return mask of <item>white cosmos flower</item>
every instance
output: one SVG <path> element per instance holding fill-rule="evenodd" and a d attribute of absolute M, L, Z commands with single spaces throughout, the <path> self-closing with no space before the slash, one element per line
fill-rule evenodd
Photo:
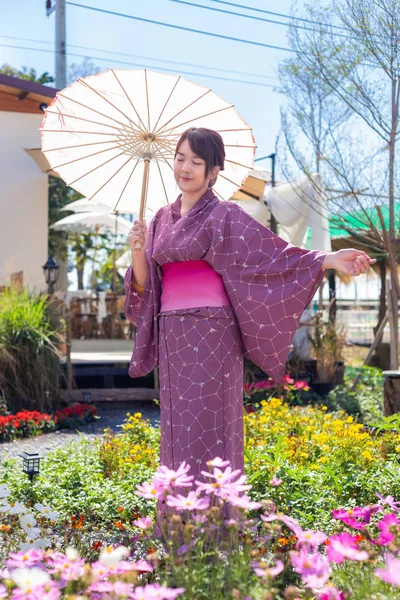
<path fill-rule="evenodd" d="M 104 565 L 109 566 L 107 567 L 115 566 L 120 563 L 120 562 L 124 556 L 129 556 L 130 552 L 129 549 L 123 546 L 120 546 L 116 548 L 112 548 L 111 546 L 107 546 L 101 553 L 99 557 L 99 561 Z"/>
<path fill-rule="evenodd" d="M 25 505 L 19 502 L 15 502 L 10 503 L 6 501 L 0 505 L 0 512 L 7 512 L 11 514 L 22 514 L 27 513 L 28 509 Z"/>
<path fill-rule="evenodd" d="M 33 587 L 43 585 L 48 582 L 50 578 L 49 574 L 42 570 L 36 567 L 30 568 L 21 567 L 23 568 L 18 568 L 12 571 L 11 575 L 11 579 L 15 582 L 18 587 L 23 590 L 27 590 Z"/>
<path fill-rule="evenodd" d="M 67 556 L 70 561 L 74 561 L 78 560 L 79 556 L 77 549 L 73 547 L 67 547 L 65 551 L 66 556 Z"/>
<path fill-rule="evenodd" d="M 37 504 L 34 505 L 34 508 L 39 511 L 40 514 L 54 521 L 58 520 L 59 514 L 58 512 L 52 510 L 51 507 L 37 503 Z"/>
<path fill-rule="evenodd" d="M 20 524 L 22 528 L 27 534 L 31 538 L 35 538 L 39 537 L 40 533 L 40 529 L 34 526 L 38 523 L 35 518 L 32 514 L 27 514 L 20 516 Z"/>
<path fill-rule="evenodd" d="M 24 551 L 25 552 L 28 550 L 33 548 L 36 549 L 43 547 L 45 548 L 49 547 L 51 541 L 46 538 L 38 538 L 34 539 L 32 538 L 27 538 L 29 539 L 25 542 L 20 544 L 20 551 Z"/>
<path fill-rule="evenodd" d="M 1 484 L 0 487 L 0 498 L 4 498 L 9 496 L 10 494 L 11 496 L 11 492 L 6 484 Z"/>

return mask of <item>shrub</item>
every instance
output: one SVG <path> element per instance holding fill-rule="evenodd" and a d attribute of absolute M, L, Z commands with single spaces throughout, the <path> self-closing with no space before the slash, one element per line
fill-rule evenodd
<path fill-rule="evenodd" d="M 56 412 L 56 421 L 58 428 L 75 428 L 76 426 L 83 425 L 95 420 L 97 418 L 97 410 L 94 405 L 77 403 L 67 407 Z"/>
<path fill-rule="evenodd" d="M 1 296 L 0 309 L 0 387 L 9 411 L 14 412 L 23 409 L 45 411 L 49 412 L 57 407 L 59 396 L 59 381 L 61 376 L 60 357 L 58 350 L 61 328 L 60 324 L 56 324 L 55 300 L 42 293 L 30 293 L 25 290 L 20 292 L 12 289 Z"/>
<path fill-rule="evenodd" d="M 12 441 L 17 438 L 23 438 L 30 437 L 53 431 L 57 428 L 54 420 L 50 415 L 36 411 L 22 411 L 12 415 L 0 416 L 0 442 Z"/>

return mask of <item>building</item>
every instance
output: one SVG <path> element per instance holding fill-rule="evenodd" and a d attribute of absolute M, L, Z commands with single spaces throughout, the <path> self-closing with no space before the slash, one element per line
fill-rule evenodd
<path fill-rule="evenodd" d="M 0 261 L 0 287 L 9 285 L 11 275 L 22 271 L 24 285 L 31 289 L 46 289 L 42 268 L 47 259 L 48 243 L 48 177 L 41 153 L 39 128 L 43 117 L 43 111 L 56 94 L 56 89 L 32 82 L 0 74 Z"/>

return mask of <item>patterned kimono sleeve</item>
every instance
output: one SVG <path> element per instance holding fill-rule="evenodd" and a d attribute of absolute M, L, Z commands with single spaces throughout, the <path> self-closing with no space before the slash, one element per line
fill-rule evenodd
<path fill-rule="evenodd" d="M 282 377 L 291 343 L 302 313 L 311 301 L 326 272 L 321 268 L 327 252 L 312 251 L 301 249 L 288 243 L 255 220 L 236 204 L 226 201 L 214 210 L 210 222 L 211 248 L 205 258 L 221 276 L 234 311 L 240 328 L 246 356 L 278 382 Z"/>
<path fill-rule="evenodd" d="M 146 280 L 145 285 L 142 289 L 135 281 L 132 265 L 130 265 L 125 275 L 124 282 L 125 295 L 124 312 L 127 319 L 136 326 L 138 319 L 146 288 L 149 284 L 149 276 Z M 155 219 L 153 218 L 149 225 L 148 232 L 149 230 L 149 244 L 152 244 L 155 228 Z M 149 271 L 149 262 L 148 253 L 146 250 L 146 255 L 148 266 L 148 273 Z"/>

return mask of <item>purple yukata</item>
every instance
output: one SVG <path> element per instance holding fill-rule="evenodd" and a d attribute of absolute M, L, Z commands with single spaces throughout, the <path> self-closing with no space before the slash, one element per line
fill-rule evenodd
<path fill-rule="evenodd" d="M 257 222 L 235 203 L 218 199 L 210 188 L 184 216 L 180 217 L 181 195 L 173 204 L 160 209 L 149 224 L 149 241 L 147 250 L 148 272 L 143 298 L 137 293 L 132 281 L 132 266 L 125 275 L 125 315 L 137 328 L 136 341 L 129 370 L 130 377 L 144 376 L 159 365 L 161 438 L 160 463 L 176 470 L 183 460 L 189 464 L 195 479 L 204 480 L 199 471 L 208 471 L 207 461 L 218 456 L 230 462 L 233 469 L 244 470 L 243 402 L 243 356 L 247 357 L 277 382 L 283 375 L 290 345 L 303 311 L 311 301 L 324 275 L 322 266 L 326 253 L 300 249 L 288 243 Z M 161 311 L 163 265 L 172 262 L 205 260 L 222 279 L 230 306 L 204 306 Z"/>

